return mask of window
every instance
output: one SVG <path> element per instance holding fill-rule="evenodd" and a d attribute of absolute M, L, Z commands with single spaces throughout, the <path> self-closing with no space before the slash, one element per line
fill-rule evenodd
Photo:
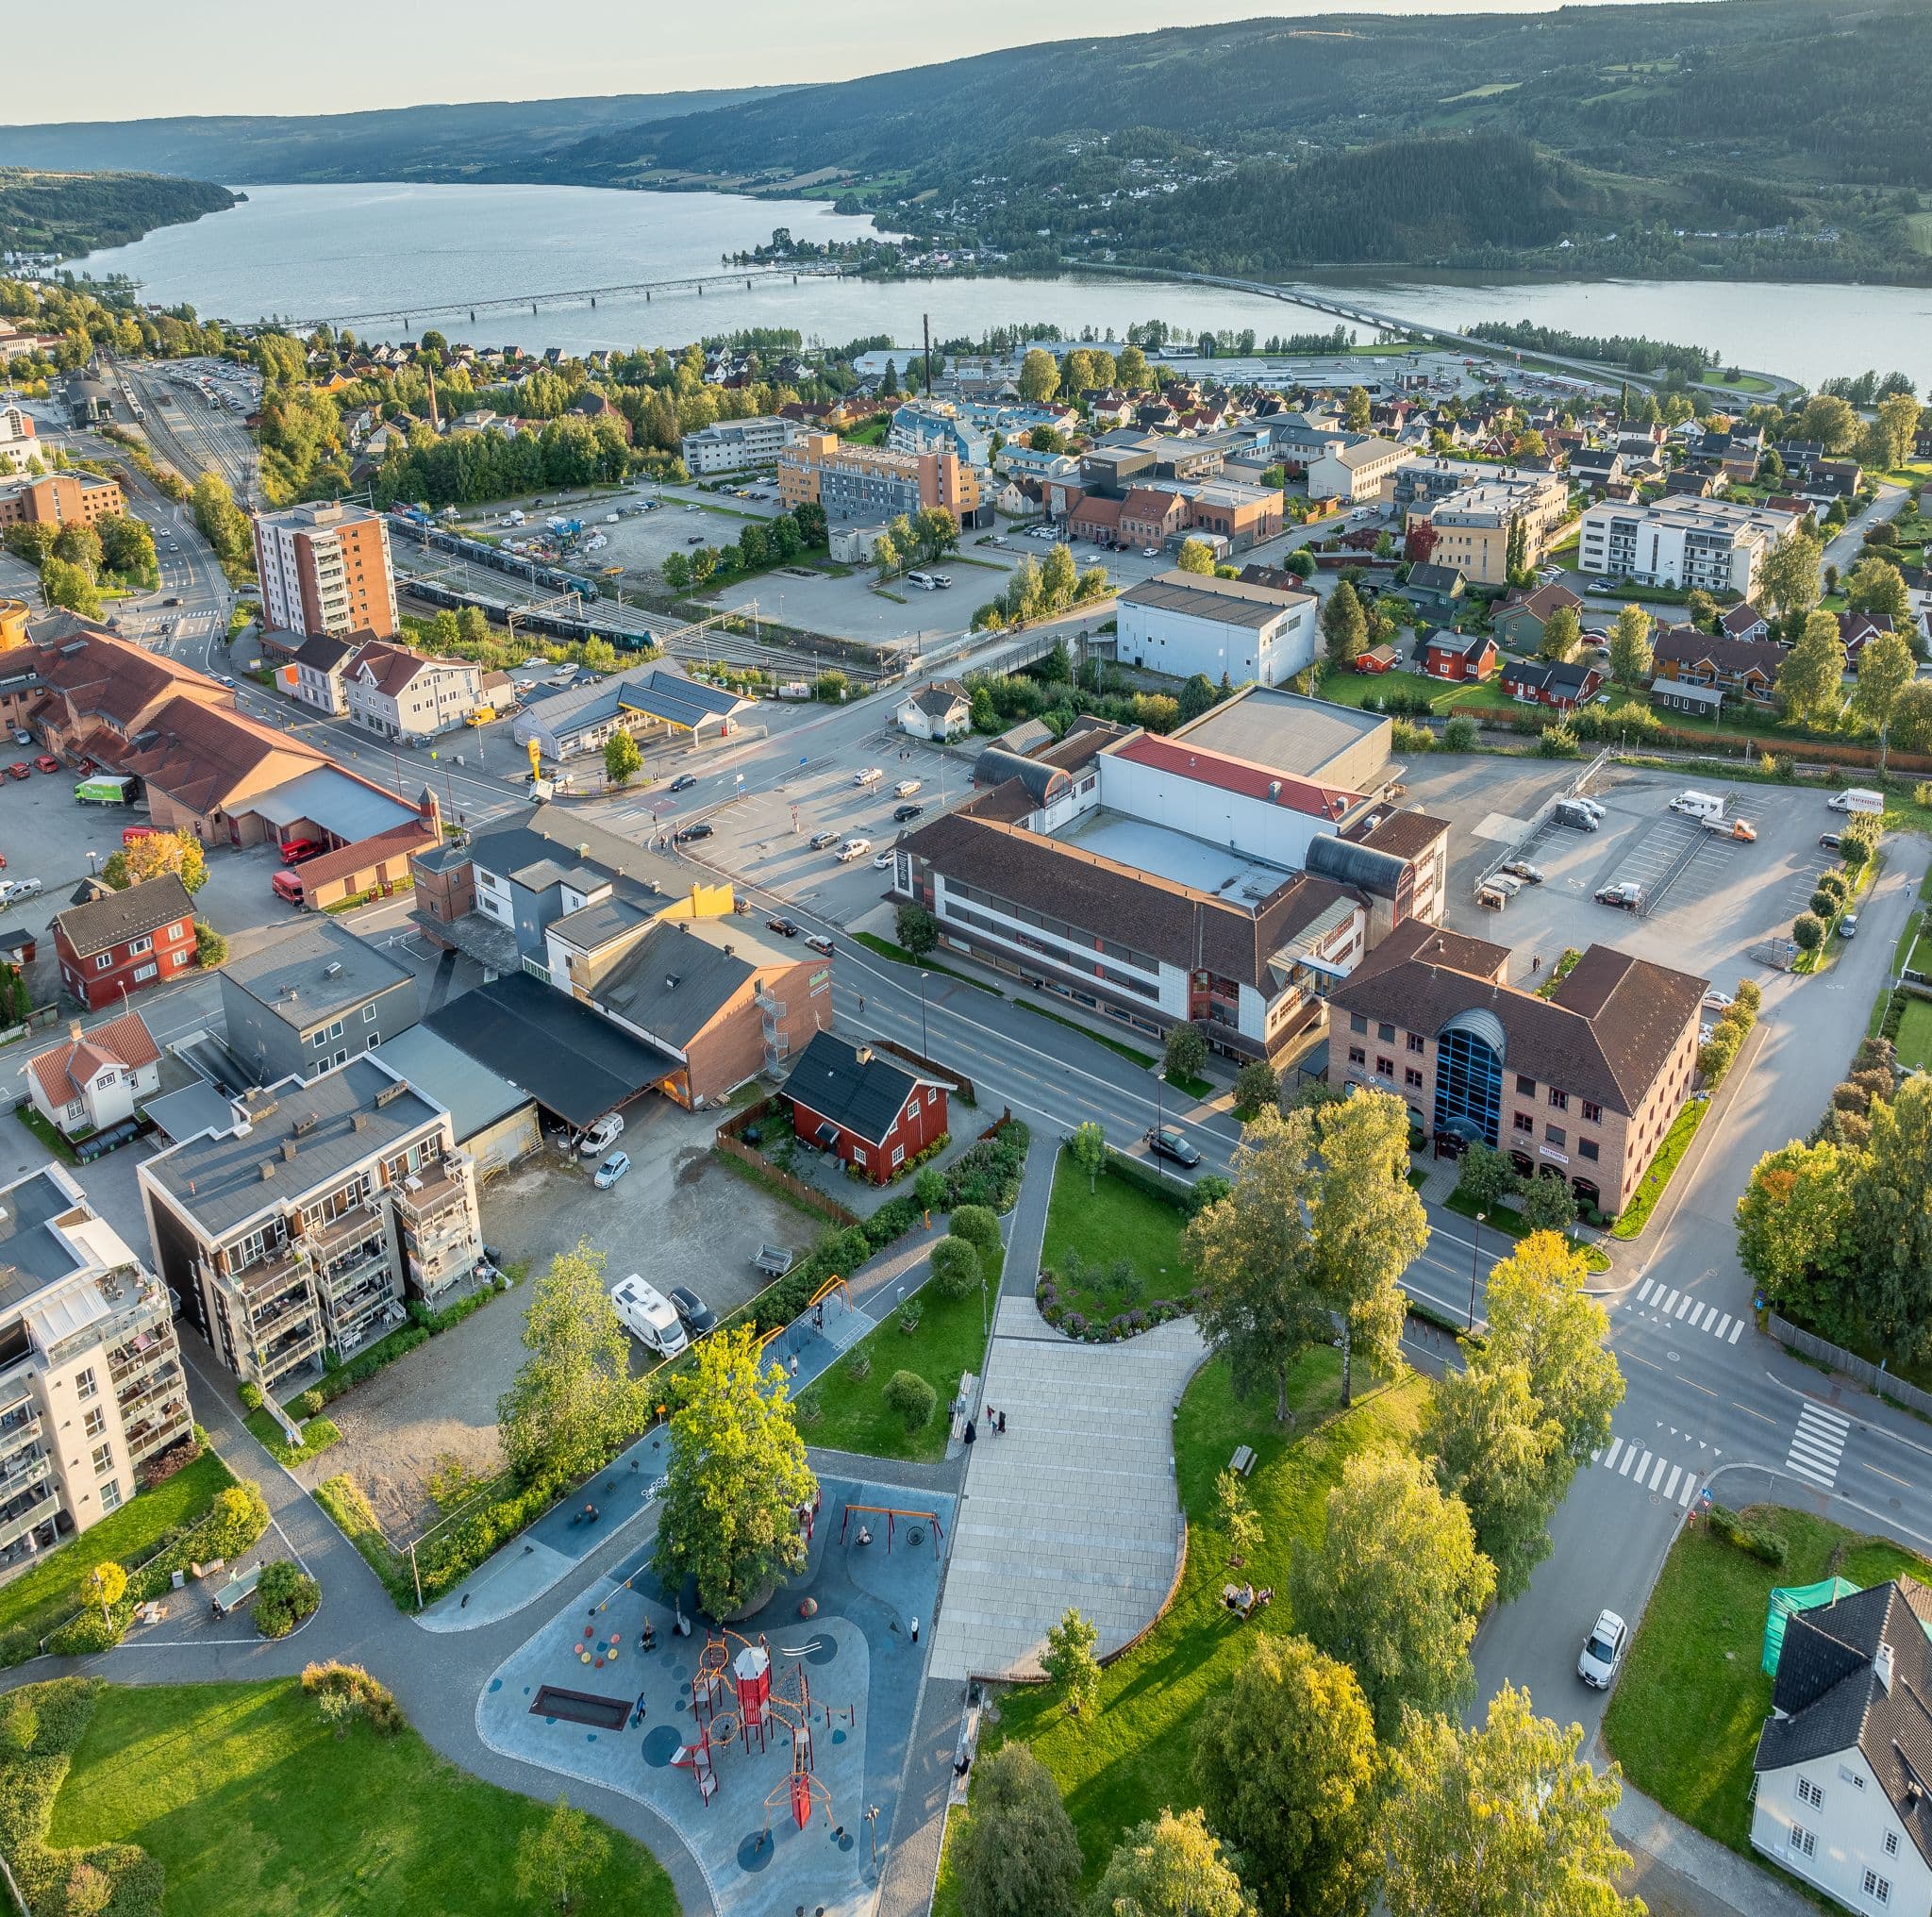
<path fill-rule="evenodd" d="M 102 972 L 108 970 L 112 963 L 111 954 L 104 953 L 95 956 L 92 962 L 95 971 Z"/>
<path fill-rule="evenodd" d="M 1423 1074 L 1415 1068 L 1409 1067 L 1405 1069 L 1404 1076 L 1406 1085 L 1410 1088 L 1417 1089 L 1422 1088 L 1424 1081 Z"/>
<path fill-rule="evenodd" d="M 905 1156 L 905 1149 L 902 1144 L 893 1146 L 891 1162 L 895 1168 L 903 1162 Z"/>
<path fill-rule="evenodd" d="M 166 936 L 171 940 L 177 940 L 185 936 L 187 929 L 187 922 L 175 922 L 168 926 Z"/>
<path fill-rule="evenodd" d="M 92 1454 L 92 1459 L 97 1477 L 104 1477 L 113 1470 L 112 1444 L 104 1442 L 93 1447 Z"/>
<path fill-rule="evenodd" d="M 77 1399 L 84 1403 L 97 1395 L 98 1384 L 93 1369 L 88 1367 L 75 1374 L 75 1384 Z"/>
<path fill-rule="evenodd" d="M 1547 1089 L 1547 1103 L 1553 1109 L 1559 1110 L 1566 1110 L 1568 1107 L 1568 1092 L 1553 1086 Z"/>
<path fill-rule="evenodd" d="M 1348 1058 L 1351 1065 L 1366 1067 L 1366 1055 L 1364 1049 L 1359 1046 L 1349 1046 L 1348 1051 Z"/>
<path fill-rule="evenodd" d="M 110 1478 L 100 1486 L 101 1504 L 104 1512 L 117 1509 L 122 1501 L 122 1492 L 117 1479 Z"/>
<path fill-rule="evenodd" d="M 905 1109 L 907 1116 L 917 1116 L 920 1112 L 922 1108 L 920 1096 L 916 1092 L 908 1100 Z"/>
<path fill-rule="evenodd" d="M 377 1047 L 379 1041 L 377 1034 L 370 1034 L 365 1041 L 365 1050 L 372 1051 Z"/>
<path fill-rule="evenodd" d="M 377 1013 L 377 1007 L 373 1002 L 364 1006 L 362 1009 L 362 1018 L 365 1023 L 372 1023 L 375 1020 Z"/>
<path fill-rule="evenodd" d="M 1531 1114 L 1519 1111 L 1513 1114 L 1512 1123 L 1514 1131 L 1524 1134 L 1534 1134 L 1535 1121 Z"/>
<path fill-rule="evenodd" d="M 1823 1789 L 1810 1778 L 1802 1775 L 1796 1780 L 1795 1793 L 1799 1802 L 1814 1809 L 1822 1809 L 1824 1800 Z"/>
<path fill-rule="evenodd" d="M 1879 1905 L 1889 1905 L 1891 1887 L 1890 1881 L 1868 1867 L 1863 1874 L 1863 1893 Z"/>
<path fill-rule="evenodd" d="M 151 936 L 136 938 L 129 942 L 128 950 L 131 955 L 143 954 L 153 949 L 153 940 Z"/>
<path fill-rule="evenodd" d="M 1567 1142 L 1567 1135 L 1564 1128 L 1552 1125 L 1546 1125 L 1545 1129 L 1546 1142 L 1553 1146 L 1563 1147 Z"/>
<path fill-rule="evenodd" d="M 1815 1835 L 1801 1826 L 1793 1825 L 1790 1830 L 1789 1849 L 1795 1855 L 1809 1858 L 1815 1854 Z"/>
<path fill-rule="evenodd" d="M 1392 1042 L 1395 1035 L 1395 1028 L 1392 1023 L 1383 1022 L 1378 1024 L 1377 1036 L 1384 1042 Z"/>
<path fill-rule="evenodd" d="M 1586 1123 L 1595 1124 L 1602 1123 L 1602 1106 L 1590 1101 L 1584 1101 L 1582 1105 L 1582 1117 Z"/>
<path fill-rule="evenodd" d="M 1425 1049 L 1425 1040 L 1422 1034 L 1410 1032 L 1407 1036 L 1407 1043 L 1408 1052 L 1415 1054 L 1422 1054 Z"/>
<path fill-rule="evenodd" d="M 1899 1842 L 1898 1834 L 1894 1829 L 1885 1833 L 1884 1846 L 1885 1854 L 1889 1857 L 1897 1855 Z"/>
<path fill-rule="evenodd" d="M 142 982 L 157 976 L 158 968 L 155 963 L 150 962 L 136 968 L 132 975 L 135 982 Z"/>
<path fill-rule="evenodd" d="M 855 1145 L 853 1153 L 853 1162 L 862 1167 L 868 1163 L 865 1149 L 861 1146 Z"/>
<path fill-rule="evenodd" d="M 1536 1090 L 1536 1082 L 1533 1077 L 1519 1074 L 1516 1080 L 1516 1089 L 1519 1095 L 1533 1097 Z"/>
<path fill-rule="evenodd" d="M 1594 1162 L 1600 1159 L 1598 1141 L 1581 1136 L 1577 1142 L 1577 1150 L 1580 1158 Z"/>
<path fill-rule="evenodd" d="M 1394 1069 L 1392 1059 L 1386 1056 L 1377 1056 L 1375 1070 L 1377 1075 L 1386 1077 L 1392 1077 Z"/>
<path fill-rule="evenodd" d="M 105 1434 L 107 1424 L 105 1409 L 97 1404 L 87 1411 L 84 1421 L 84 1430 L 86 1437 L 92 1440 L 100 1438 Z"/>

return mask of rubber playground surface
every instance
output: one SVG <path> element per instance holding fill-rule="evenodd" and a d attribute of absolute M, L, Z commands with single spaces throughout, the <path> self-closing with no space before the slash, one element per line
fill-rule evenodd
<path fill-rule="evenodd" d="M 489 1746 L 508 1756 L 625 1792 L 650 1806 L 675 1827 L 704 1872 L 719 1911 L 741 1917 L 792 1917 L 798 1908 L 853 1914 L 869 1908 L 878 1880 L 865 1810 L 878 1806 L 877 1831 L 891 1832 L 954 1513 L 950 1495 L 825 1476 L 804 1570 L 754 1616 L 720 1632 L 698 1614 L 693 1591 L 667 1592 L 649 1569 L 649 1541 L 572 1599 L 497 1669 L 477 1703 L 476 1728 Z M 846 1511 L 847 1505 L 897 1508 L 900 1516 Z M 690 1634 L 674 1630 L 680 1612 Z"/>

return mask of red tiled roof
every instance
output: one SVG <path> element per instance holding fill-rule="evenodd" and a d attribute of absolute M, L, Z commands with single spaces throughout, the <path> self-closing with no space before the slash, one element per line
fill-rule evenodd
<path fill-rule="evenodd" d="M 51 1105 L 61 1106 L 82 1097 L 87 1084 L 105 1063 L 131 1070 L 158 1061 L 160 1053 L 140 1014 L 129 1012 L 92 1028 L 79 1042 L 72 1038 L 33 1057 L 26 1064 Z"/>
<path fill-rule="evenodd" d="M 358 842 L 340 847 L 301 863 L 297 869 L 305 892 L 312 892 L 324 886 L 352 875 L 387 858 L 418 851 L 437 842 L 439 834 L 427 821 L 409 821 Z"/>
<path fill-rule="evenodd" d="M 1360 795 L 1344 789 L 1328 788 L 1197 747 L 1191 748 L 1154 735 L 1142 735 L 1116 748 L 1112 756 L 1252 798 L 1277 804 L 1306 814 L 1333 821 L 1341 818 Z"/>

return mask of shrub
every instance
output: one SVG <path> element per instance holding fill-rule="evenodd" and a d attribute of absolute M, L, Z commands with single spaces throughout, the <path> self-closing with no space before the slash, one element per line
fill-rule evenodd
<path fill-rule="evenodd" d="M 907 1301 L 899 1309 L 897 1316 L 898 1325 L 903 1335 L 910 1336 L 916 1334 L 923 1320 L 923 1306 L 921 1300 L 915 1297 Z"/>
<path fill-rule="evenodd" d="M 908 1434 L 923 1429 L 930 1423 L 937 1406 L 937 1392 L 929 1382 L 915 1373 L 906 1370 L 894 1372 L 884 1387 L 882 1395 L 886 1405 L 902 1418 Z"/>
<path fill-rule="evenodd" d="M 978 1251 L 969 1241 L 957 1236 L 949 1236 L 940 1240 L 933 1247 L 930 1257 L 933 1279 L 941 1295 L 955 1300 L 966 1297 L 981 1282 L 982 1269 Z"/>
<path fill-rule="evenodd" d="M 291 1560 L 279 1559 L 265 1566 L 260 1574 L 253 1607 L 255 1625 L 264 1638 L 283 1639 L 316 1609 L 320 1599 L 320 1584 Z"/>
<path fill-rule="evenodd" d="M 1436 742 L 1435 735 L 1429 726 L 1397 717 L 1391 721 L 1391 743 L 1394 750 L 1405 753 L 1421 754 L 1434 751 Z"/>
<path fill-rule="evenodd" d="M 264 1402 L 262 1393 L 258 1386 L 252 1381 L 244 1381 L 240 1385 L 238 1394 L 241 1402 L 246 1410 L 253 1411 L 261 1409 Z"/>
<path fill-rule="evenodd" d="M 1824 941 L 1825 928 L 1824 920 L 1810 911 L 1798 916 L 1792 926 L 1792 939 L 1801 949 L 1807 952 L 1817 950 Z"/>
<path fill-rule="evenodd" d="M 1825 894 L 1840 903 L 1850 896 L 1851 889 L 1850 881 L 1841 870 L 1832 869 L 1819 874 L 1815 882 L 1818 892 Z M 1813 909 L 1821 909 L 1814 905 Z"/>
<path fill-rule="evenodd" d="M 947 1206 L 950 1210 L 967 1205 L 982 1205 L 1000 1214 L 1010 1210 L 1018 1200 L 1022 1169 L 1030 1142 L 1030 1134 L 1024 1123 L 1009 1119 L 996 1127 L 991 1136 L 978 1141 L 947 1169 Z"/>
<path fill-rule="evenodd" d="M 374 1729 L 386 1736 L 393 1736 L 405 1726 L 403 1717 L 389 1689 L 358 1665 L 333 1661 L 307 1665 L 300 1677 L 304 1692 L 318 1699 L 333 1695 L 347 1696 L 360 1713 L 367 1716 Z"/>
<path fill-rule="evenodd" d="M 51 1655 L 66 1657 L 94 1655 L 111 1648 L 122 1642 L 132 1608 L 125 1605 L 114 1608 L 105 1614 L 98 1606 L 90 1605 L 47 1638 L 46 1648 Z"/>
<path fill-rule="evenodd" d="M 1547 758 L 1567 758 L 1581 756 L 1575 731 L 1566 723 L 1559 723 L 1543 729 L 1537 744 L 1537 756 Z"/>
<path fill-rule="evenodd" d="M 990 1271 L 996 1267 L 1004 1248 L 996 1215 L 988 1208 L 975 1205 L 961 1205 L 953 1211 L 948 1221 L 948 1230 L 953 1237 L 965 1240 L 978 1252 L 983 1269 Z"/>
<path fill-rule="evenodd" d="M 1457 715 L 1448 721 L 1441 737 L 1441 748 L 1448 752 L 1469 752 L 1476 749 L 1479 735 L 1477 723 L 1474 718 L 1468 715 Z"/>
<path fill-rule="evenodd" d="M 1713 1504 L 1707 1514 L 1712 1532 L 1725 1542 L 1774 1567 L 1781 1567 L 1787 1562 L 1790 1551 L 1789 1542 L 1782 1533 L 1763 1525 L 1754 1525 L 1724 1506 Z"/>
<path fill-rule="evenodd" d="M 31 1697 L 16 1692 L 0 1709 L 0 1750 L 12 1757 L 23 1757 L 31 1751 L 39 1737 L 40 1725 L 39 1713 Z"/>
<path fill-rule="evenodd" d="M 323 1410 L 325 1402 L 320 1391 L 311 1388 L 301 1393 L 295 1400 L 291 1409 L 301 1418 L 306 1420 L 316 1416 Z"/>

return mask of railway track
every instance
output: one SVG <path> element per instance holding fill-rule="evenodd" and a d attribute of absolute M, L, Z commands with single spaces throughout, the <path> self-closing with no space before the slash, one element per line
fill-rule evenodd
<path fill-rule="evenodd" d="M 191 480 L 204 471 L 214 471 L 227 483 L 238 503 L 246 508 L 258 504 L 254 448 L 243 426 L 227 426 L 211 416 L 204 416 L 191 400 L 163 378 L 157 379 L 129 370 L 126 376 L 139 393 L 146 415 L 142 425 L 157 447 Z"/>

